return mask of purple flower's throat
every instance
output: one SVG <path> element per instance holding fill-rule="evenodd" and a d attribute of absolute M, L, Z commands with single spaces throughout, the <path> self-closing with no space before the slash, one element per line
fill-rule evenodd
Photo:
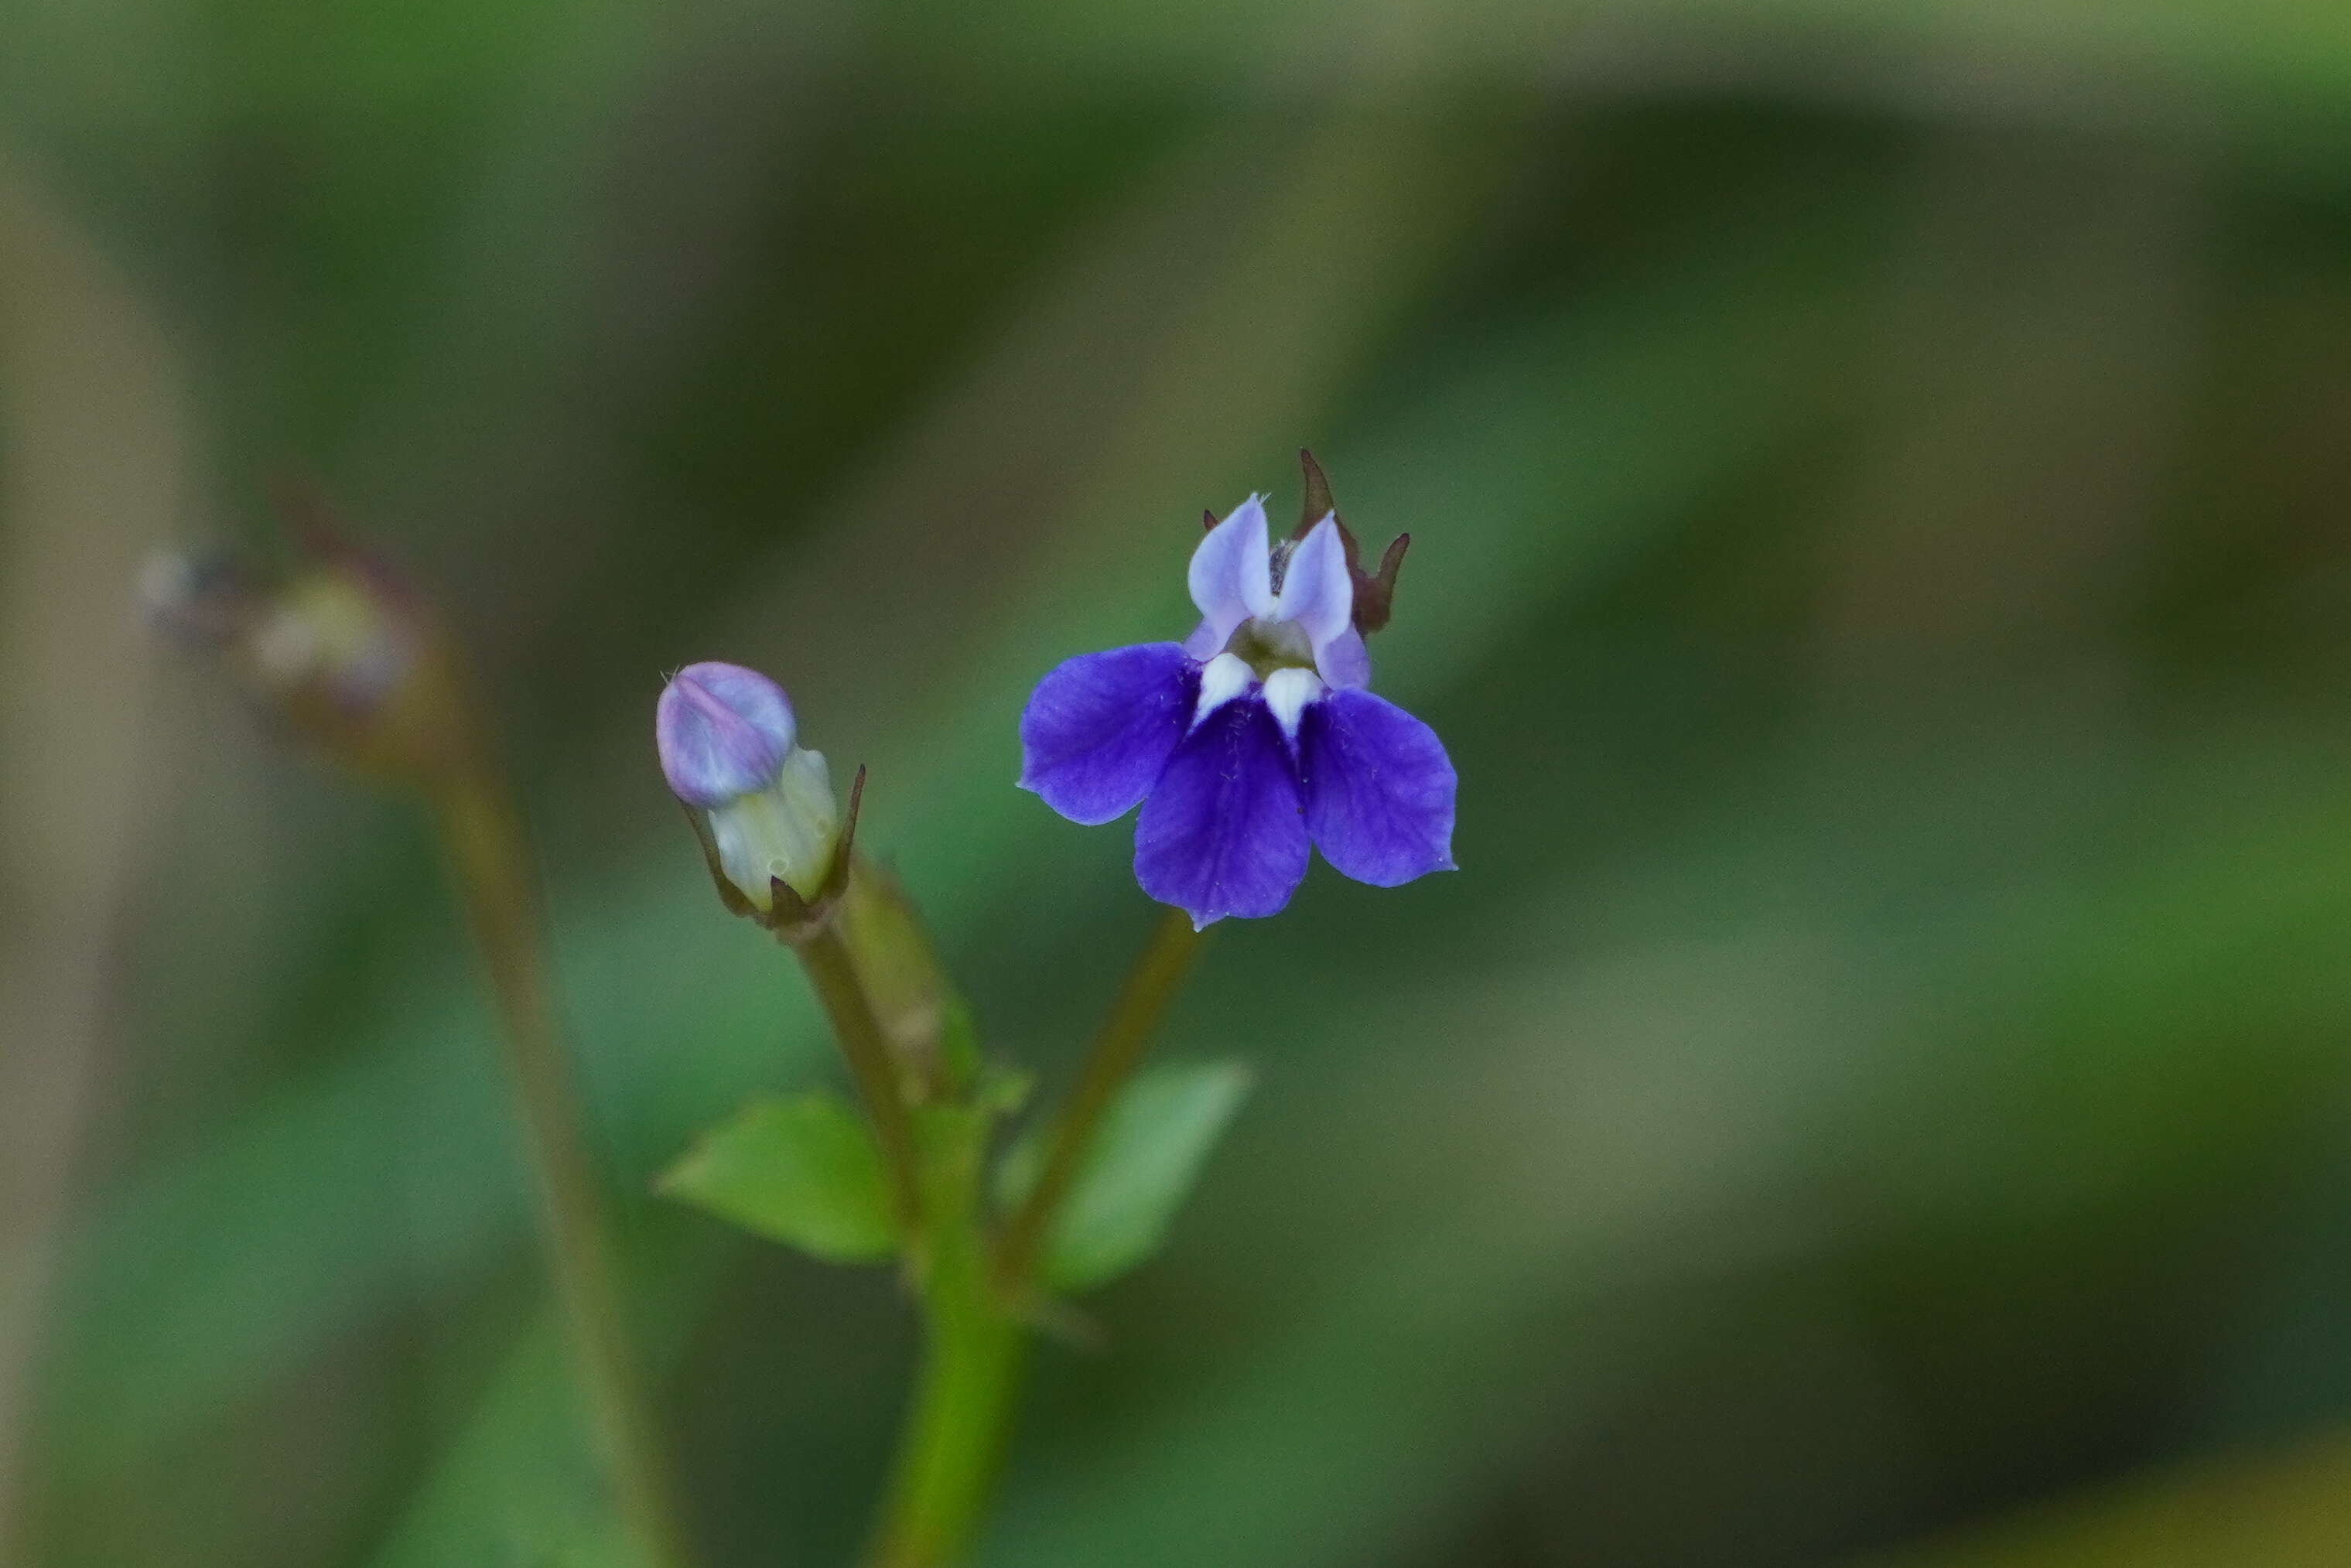
<path fill-rule="evenodd" d="M 1295 622 L 1268 622 L 1251 619 L 1238 626 L 1224 649 L 1247 663 L 1261 681 L 1280 669 L 1314 669 L 1315 660 L 1310 638 L 1304 629 Z"/>

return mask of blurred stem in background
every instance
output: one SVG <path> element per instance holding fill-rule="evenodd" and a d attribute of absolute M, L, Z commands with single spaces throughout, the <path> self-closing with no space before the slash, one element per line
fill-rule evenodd
<path fill-rule="evenodd" d="M 594 1165 L 582 1133 L 583 1104 L 556 1027 L 533 882 L 522 825 L 495 767 L 477 747 L 475 757 L 430 789 L 431 804 L 459 895 L 466 906 L 497 1002 L 549 1267 L 577 1356 L 590 1420 L 625 1524 L 654 1568 L 684 1568 L 693 1559 L 673 1502 L 663 1454 L 632 1354 Z"/>
<path fill-rule="evenodd" d="M 416 790 L 430 808 L 460 900 L 466 909 L 496 1001 L 546 1256 L 571 1341 L 596 1448 L 626 1531 L 651 1568 L 686 1568 L 690 1558 L 632 1351 L 594 1158 L 584 1133 L 583 1103 L 556 1021 L 538 898 L 523 825 L 497 765 L 459 648 L 413 590 L 343 536 L 317 498 L 298 488 L 279 499 L 302 548 L 302 564 L 282 583 L 263 582 L 234 559 L 158 557 L 141 584 L 153 617 L 166 631 L 218 653 L 298 739 L 355 774 Z"/>

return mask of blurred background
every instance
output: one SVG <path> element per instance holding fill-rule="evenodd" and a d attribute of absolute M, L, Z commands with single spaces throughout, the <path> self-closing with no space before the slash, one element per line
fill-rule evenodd
<path fill-rule="evenodd" d="M 2303 1564 L 2351 1559 L 2351 11 L 2315 0 L 1690 0 L 1378 4 L 534 0 L 10 0 L 0 16 L 0 1558 L 42 1568 L 581 1563 L 606 1561 L 533 1244 L 488 1012 L 418 818 L 280 749 L 214 673 L 157 646 L 131 609 L 137 563 L 158 544 L 274 541 L 267 484 L 299 474 L 441 595 L 481 660 L 542 856 L 567 1017 L 626 1212 L 632 1277 L 712 1563 L 842 1563 L 859 1542 L 907 1380 L 913 1324 L 888 1271 L 828 1270 L 647 1196 L 649 1176 L 737 1103 L 836 1071 L 799 977 L 758 932 L 724 916 L 652 759 L 649 715 L 664 670 L 703 657 L 755 664 L 789 686 L 811 745 L 872 770 L 864 832 L 922 900 L 997 1049 L 1060 1082 L 1152 915 L 1127 874 L 1128 831 L 1075 829 L 1011 787 L 1027 687 L 1069 653 L 1182 633 L 1196 519 L 1262 487 L 1286 519 L 1310 444 L 1360 534 L 1416 537 L 1377 682 L 1445 736 L 1462 774 L 1458 873 L 1382 893 L 1317 870 L 1285 917 L 1223 928 L 1161 1049 L 1251 1059 L 1260 1084 L 1162 1259 L 1096 1300 L 1107 1349 L 1042 1352 L 986 1564 L 1063 1565 Z"/>

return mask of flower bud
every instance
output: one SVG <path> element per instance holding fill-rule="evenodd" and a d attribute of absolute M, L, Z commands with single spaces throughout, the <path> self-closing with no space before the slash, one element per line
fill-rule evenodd
<path fill-rule="evenodd" d="M 279 722 L 319 752 L 365 775 L 417 783 L 460 766 L 469 735 L 469 710 L 453 649 L 422 601 L 377 560 L 338 537 L 315 530 L 306 533 L 302 558 L 282 581 L 266 580 L 232 557 L 160 554 L 147 562 L 139 586 L 151 621 L 176 640 L 217 655 Z"/>
<path fill-rule="evenodd" d="M 766 676 L 739 665 L 708 662 L 689 665 L 672 677 L 656 705 L 657 751 L 671 789 L 689 806 L 709 809 L 773 784 L 795 743 L 795 719 L 785 693 Z"/>
<path fill-rule="evenodd" d="M 694 818 L 723 895 L 768 923 L 790 911 L 776 910 L 775 883 L 781 882 L 806 907 L 817 904 L 830 886 L 840 857 L 842 821 L 823 756 L 797 745 L 793 714 L 782 690 L 762 674 L 740 666 L 715 662 L 691 664 L 672 678 L 656 705 L 656 747 L 666 781 Z"/>

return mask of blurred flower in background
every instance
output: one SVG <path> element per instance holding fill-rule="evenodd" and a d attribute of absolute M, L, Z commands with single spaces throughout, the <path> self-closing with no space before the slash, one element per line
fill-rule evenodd
<path fill-rule="evenodd" d="M 1189 615 L 1165 548 L 1169 516 L 1284 481 L 1301 441 L 1340 475 L 1349 512 L 1426 530 L 1378 682 L 1470 776 L 1452 875 L 1385 890 L 1310 877 L 1280 923 L 1228 929 L 1165 1043 L 1254 1060 L 1260 1089 L 1158 1261 L 1096 1299 L 1107 1354 L 1043 1354 L 986 1563 L 1098 1564 L 2324 1563 L 2347 1555 L 2351 1170 L 2351 33 L 2328 6 L 1713 4 L 1394 5 L 1343 23 L 1297 5 L 277 7 L 152 1 L 19 8 L 0 57 L 0 1555 L 41 1566 L 589 1562 L 579 1442 L 475 978 L 414 821 L 256 744 L 232 698 L 147 645 L 129 589 L 152 549 L 263 536 L 268 475 L 314 471 L 443 601 L 479 663 L 548 866 L 557 967 L 609 1165 L 623 1177 L 628 1270 L 710 1561 L 849 1561 L 904 1387 L 912 1327 L 886 1272 L 828 1274 L 643 1195 L 696 1126 L 826 1071 L 822 1022 L 758 941 L 721 941 L 642 731 L 666 673 L 713 647 L 777 677 L 809 730 L 877 781 L 859 838 L 917 897 L 991 1033 L 1056 1072 L 1144 926 L 1120 834 L 1074 831 L 1016 789 L 1016 720 L 1040 670 Z"/>

